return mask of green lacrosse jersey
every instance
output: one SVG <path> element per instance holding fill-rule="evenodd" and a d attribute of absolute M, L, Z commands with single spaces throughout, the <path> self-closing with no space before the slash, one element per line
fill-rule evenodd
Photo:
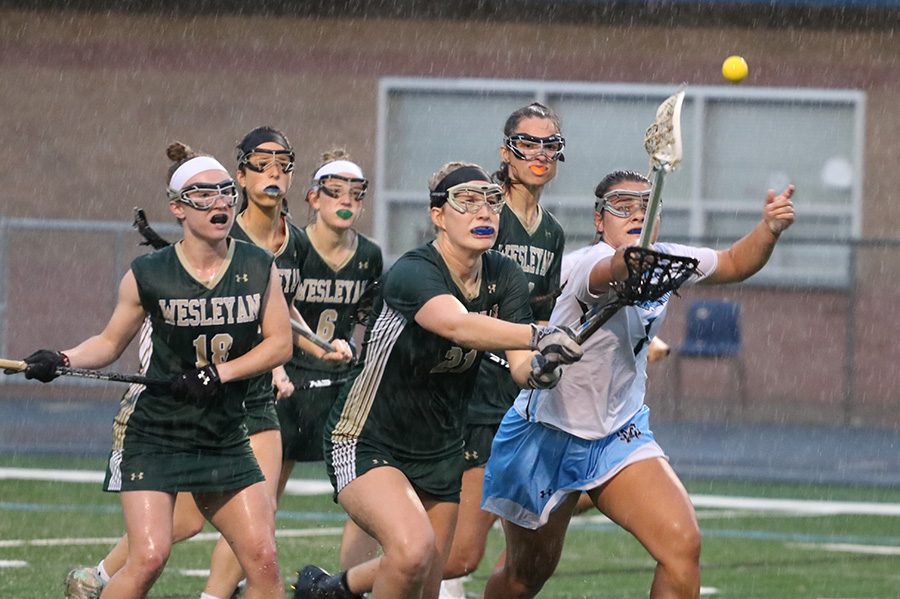
<path fill-rule="evenodd" d="M 240 241 L 230 239 L 227 255 L 216 277 L 210 281 L 201 281 L 183 255 L 181 243 L 136 258 L 130 266 L 136 281 L 141 303 L 150 320 L 148 344 L 141 340 L 141 370 L 150 378 L 171 379 L 180 373 L 212 363 L 218 364 L 245 354 L 257 344 L 260 313 L 268 286 L 273 258 L 268 252 Z M 220 398 L 202 405 L 174 398 L 161 388 L 148 387 L 135 394 L 126 394 L 114 425 L 114 451 L 133 442 L 166 447 L 174 451 L 182 449 L 218 449 L 238 446 L 246 442 L 244 399 L 247 394 L 248 380 L 227 383 Z"/>
<path fill-rule="evenodd" d="M 450 340 L 422 328 L 415 320 L 415 315 L 424 304 L 436 296 L 452 294 L 470 311 L 517 323 L 531 322 L 527 282 L 520 268 L 511 260 L 492 250 L 483 255 L 480 287 L 477 297 L 469 298 L 462 292 L 432 242 L 403 255 L 385 275 L 382 292 L 369 319 L 360 362 L 354 368 L 355 379 L 343 387 L 325 429 L 335 444 L 361 438 L 388 449 L 399 459 L 429 460 L 442 458 L 462 451 L 466 406 L 474 384 L 483 352 L 457 345 Z"/>
<path fill-rule="evenodd" d="M 509 205 L 505 205 L 501 213 L 498 235 L 494 248 L 512 259 L 520 266 L 528 282 L 532 310 L 535 320 L 544 321 L 549 320 L 559 288 L 562 258 L 564 251 L 564 231 L 555 217 L 540 206 L 538 219 L 531 230 L 527 229 Z M 492 357 L 482 361 L 477 384 L 469 404 L 468 421 L 473 424 L 499 424 L 520 390 L 505 366 Z"/>
<path fill-rule="evenodd" d="M 300 265 L 301 257 L 305 251 L 305 245 L 301 240 L 302 232 L 285 218 L 284 222 L 284 241 L 274 254 L 274 258 L 280 279 L 282 291 L 289 306 L 300 284 Z M 248 389 L 247 406 L 251 411 L 255 407 L 273 400 L 274 394 L 271 373 L 265 373 L 251 379 Z M 230 234 L 234 238 L 257 246 L 265 249 L 264 243 L 253 237 L 244 227 L 242 214 L 236 218 Z"/>
<path fill-rule="evenodd" d="M 305 250 L 306 245 L 302 239 L 305 235 L 285 217 L 284 224 L 284 231 L 285 237 L 282 244 L 274 254 L 275 264 L 279 274 L 283 294 L 289 305 L 296 293 L 299 286 L 301 277 L 300 262 Z M 266 249 L 265 245 L 245 230 L 243 221 L 242 214 L 236 218 L 230 234 L 234 238 L 257 246 Z"/>
<path fill-rule="evenodd" d="M 312 330 L 320 337 L 328 341 L 335 339 L 351 340 L 356 320 L 357 307 L 364 291 L 381 276 L 383 268 L 382 252 L 379 246 L 363 235 L 356 233 L 356 248 L 343 264 L 336 265 L 327 262 L 312 244 L 307 232 L 302 230 L 299 237 L 299 262 L 300 280 L 294 298 L 294 304 Z M 350 365 L 325 363 L 295 348 L 294 357 L 285 368 L 293 381 L 304 381 L 333 377 L 335 373 L 345 372 Z"/>

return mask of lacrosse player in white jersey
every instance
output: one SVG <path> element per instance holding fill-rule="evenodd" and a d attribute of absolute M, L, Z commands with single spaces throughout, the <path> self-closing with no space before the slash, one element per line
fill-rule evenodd
<path fill-rule="evenodd" d="M 495 438 L 484 479 L 483 508 L 503 517 L 507 548 L 506 565 L 489 577 L 484 598 L 534 597 L 553 573 L 561 555 L 566 529 L 580 494 L 585 490 L 600 511 L 635 536 L 657 562 L 650 597 L 698 597 L 700 584 L 700 532 L 690 498 L 653 437 L 644 400 L 648 346 L 663 322 L 670 292 L 653 301 L 624 306 L 583 343 L 584 359 L 567 367 L 559 385 L 552 389 L 523 391 L 505 417 Z M 630 171 L 615 171 L 597 185 L 594 220 L 601 242 L 565 256 L 563 267 L 564 286 L 549 323 L 562 326 L 578 321 L 592 305 L 607 303 L 613 296 L 609 285 L 630 279 L 624 251 L 638 244 L 650 195 L 651 185 L 646 177 Z M 718 284 L 743 281 L 764 267 L 779 237 L 794 221 L 793 185 L 778 194 L 768 190 L 761 220 L 749 233 L 725 251 L 656 242 L 651 249 L 666 255 L 696 259 L 696 270 L 687 283 Z"/>

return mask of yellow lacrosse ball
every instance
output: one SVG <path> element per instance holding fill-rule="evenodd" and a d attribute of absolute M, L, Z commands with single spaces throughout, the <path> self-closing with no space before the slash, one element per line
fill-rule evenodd
<path fill-rule="evenodd" d="M 733 83 L 738 83 L 747 77 L 749 69 L 747 63 L 742 56 L 732 55 L 725 59 L 722 65 L 722 74 L 725 79 Z"/>

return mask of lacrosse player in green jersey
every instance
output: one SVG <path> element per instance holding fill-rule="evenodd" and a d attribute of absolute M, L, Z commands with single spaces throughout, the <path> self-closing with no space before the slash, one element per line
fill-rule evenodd
<path fill-rule="evenodd" d="M 298 257 L 299 279 L 293 305 L 319 336 L 327 341 L 352 338 L 364 293 L 371 289 L 382 273 L 383 261 L 381 250 L 376 244 L 353 228 L 363 209 L 369 183 L 360 166 L 354 162 L 345 150 L 337 148 L 324 153 L 321 164 L 315 170 L 306 197 L 313 219 L 298 235 Z M 297 461 L 323 461 L 323 427 L 349 369 L 349 363 L 325 363 L 313 354 L 298 348 L 285 369 L 298 390 L 277 402 L 283 445 L 281 493 Z M 377 553 L 378 544 L 348 519 L 341 544 L 340 561 L 345 568 L 368 560 Z"/>
<path fill-rule="evenodd" d="M 294 151 L 284 132 L 265 126 L 250 131 L 237 146 L 237 166 L 236 180 L 242 190 L 243 202 L 231 233 L 233 237 L 261 247 L 273 254 L 281 282 L 281 290 L 287 300 L 293 319 L 303 321 L 293 302 L 301 284 L 307 246 L 306 235 L 290 221 L 285 198 L 292 184 L 294 167 Z M 252 447 L 265 476 L 274 511 L 291 471 L 286 472 L 282 478 L 283 459 L 281 430 L 276 405 L 286 401 L 295 394 L 305 394 L 310 391 L 295 390 L 296 378 L 288 376 L 283 366 L 278 366 L 270 377 L 260 377 L 246 401 L 248 430 Z M 209 577 L 201 599 L 226 599 L 231 596 L 243 576 L 240 565 L 226 543 L 220 539 L 213 552 Z M 345 336 L 333 336 L 328 339 L 336 349 L 329 353 L 298 334 L 295 338 L 295 352 L 300 351 L 325 368 L 346 366 L 352 355 Z M 321 432 L 317 440 L 321 446 Z"/>
<path fill-rule="evenodd" d="M 437 234 L 434 241 L 404 254 L 385 275 L 382 289 L 369 318 L 360 362 L 353 368 L 354 379 L 345 384 L 327 422 L 325 456 L 337 500 L 357 524 L 381 543 L 384 555 L 333 577 L 314 565 L 305 567 L 298 575 L 295 597 L 354 597 L 371 589 L 376 597 L 437 597 L 456 521 L 463 468 L 463 424 L 483 351 L 505 352 L 513 378 L 522 386 L 547 387 L 555 385 L 561 374 L 559 365 L 580 359 L 581 351 L 568 329 L 533 326 L 526 278 L 514 261 L 493 250 L 504 200 L 502 190 L 480 166 L 449 162 L 430 178 L 430 215 Z"/>
<path fill-rule="evenodd" d="M 561 263 L 564 250 L 564 231 L 555 217 L 539 203 L 545 186 L 556 176 L 558 164 L 564 161 L 565 140 L 561 134 L 559 117 L 552 109 L 536 102 L 516 110 L 508 117 L 503 130 L 503 144 L 500 148 L 501 168 L 493 175 L 504 191 L 505 204 L 500 214 L 499 230 L 493 248 L 516 261 L 528 280 L 531 309 L 536 322 L 547 323 L 559 288 Z M 478 382 L 469 401 L 465 437 L 466 468 L 463 475 L 459 514 L 451 551 L 445 566 L 441 597 L 464 597 L 461 577 L 477 569 L 485 550 L 488 533 L 497 516 L 480 509 L 484 467 L 490 455 L 491 442 L 500 422 L 521 389 L 510 375 L 507 365 L 490 353 L 480 364 Z"/>
<path fill-rule="evenodd" d="M 293 168 L 293 151 L 285 135 L 272 127 L 259 127 L 247 134 L 238 145 L 238 163 L 237 177 L 243 201 L 240 212 L 230 233 L 233 238 L 262 247 L 273 253 L 280 280 L 281 291 L 289 305 L 299 285 L 298 252 L 299 230 L 291 224 L 284 211 L 284 197 L 290 188 Z M 273 378 L 277 395 L 286 396 L 293 392 L 293 387 L 280 364 L 272 371 L 249 380 L 245 401 L 247 429 L 251 447 L 266 480 L 266 490 L 270 493 L 273 511 L 276 507 L 281 458 L 281 443 L 278 420 L 274 405 Z M 76 568 L 69 572 L 66 581 L 66 599 L 97 599 L 103 587 L 116 572 L 124 566 L 128 555 L 128 535 L 121 538 L 96 567 Z M 201 599 L 224 599 L 231 596 L 243 575 L 240 565 L 226 540 L 220 539 L 213 551 L 210 576 Z M 205 519 L 189 493 L 178 493 L 175 505 L 172 543 L 188 539 L 201 532 Z M 345 342 L 336 342 L 338 351 L 327 354 L 306 339 L 296 336 L 295 343 L 327 360 L 346 363 L 351 355 Z M 295 318 L 302 318 L 294 311 Z"/>
<path fill-rule="evenodd" d="M 172 161 L 167 185 L 171 211 L 182 225 L 183 239 L 167 248 L 136 258 L 120 283 L 118 303 L 103 332 L 64 352 L 42 350 L 28 357 L 26 375 L 49 383 L 60 366 L 99 368 L 115 362 L 148 319 L 140 344 L 141 373 L 155 379 L 171 379 L 171 385 L 133 385 L 123 398 L 113 429 L 113 445 L 103 489 L 120 494 L 128 537 L 127 560 L 103 588 L 103 598 L 145 596 L 164 567 L 172 547 L 174 502 L 179 492 L 190 492 L 201 512 L 230 543 L 247 575 L 248 597 L 279 597 L 284 595 L 274 539 L 274 515 L 262 475 L 247 438 L 243 404 L 252 377 L 267 373 L 290 357 L 291 339 L 287 307 L 270 253 L 228 238 L 238 197 L 236 187 L 227 170 L 214 158 L 196 154 L 179 142 L 168 147 L 167 154 Z"/>

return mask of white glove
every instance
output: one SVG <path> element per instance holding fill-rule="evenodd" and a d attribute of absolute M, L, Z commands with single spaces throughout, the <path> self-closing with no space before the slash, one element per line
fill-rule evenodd
<path fill-rule="evenodd" d="M 534 354 L 531 364 L 532 368 L 527 381 L 529 387 L 533 389 L 551 389 L 556 386 L 560 379 L 562 374 L 562 370 L 559 363 L 549 361 L 541 354 Z"/>
<path fill-rule="evenodd" d="M 547 326 L 540 327 L 532 323 L 532 336 L 530 345 L 531 349 L 539 351 L 548 361 L 558 364 L 569 364 L 580 360 L 583 354 L 581 346 L 576 342 L 574 332 L 567 327 Z"/>

